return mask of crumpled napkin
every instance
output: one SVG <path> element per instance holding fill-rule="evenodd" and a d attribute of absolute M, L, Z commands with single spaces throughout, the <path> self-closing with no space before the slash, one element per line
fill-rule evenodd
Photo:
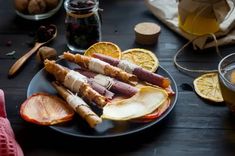
<path fill-rule="evenodd" d="M 21 148 L 15 139 L 14 133 L 11 126 L 9 121 L 7 118 L 7 116 L 5 106 L 4 92 L 0 89 L 0 156 L 22 156 L 24 155 Z"/>
<path fill-rule="evenodd" d="M 181 30 L 178 26 L 178 4 L 177 0 L 145 0 L 145 3 L 150 11 L 160 20 L 165 24 L 171 29 L 179 34 L 189 40 L 193 40 L 197 36 L 189 34 Z M 216 39 L 217 37 L 217 42 L 218 46 L 223 45 L 230 44 L 234 44 L 235 42 L 235 12 L 233 0 L 227 0 L 228 3 L 230 7 L 230 11 L 228 14 L 229 16 L 222 22 L 219 24 L 220 29 L 219 31 L 215 33 Z M 208 48 L 216 46 L 216 44 L 213 39 L 212 41 L 207 39 L 211 36 L 207 36 L 198 38 L 192 43 L 201 49 Z"/>

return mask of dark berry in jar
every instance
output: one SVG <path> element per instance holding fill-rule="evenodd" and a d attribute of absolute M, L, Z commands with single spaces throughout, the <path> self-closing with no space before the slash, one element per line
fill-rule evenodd
<path fill-rule="evenodd" d="M 75 8 L 85 8 L 94 6 L 95 4 L 93 1 L 89 0 L 71 0 L 70 5 Z"/>

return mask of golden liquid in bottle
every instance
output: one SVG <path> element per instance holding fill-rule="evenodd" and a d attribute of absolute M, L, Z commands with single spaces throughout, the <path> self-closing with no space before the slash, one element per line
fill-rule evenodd
<path fill-rule="evenodd" d="M 219 29 L 219 25 L 216 19 L 216 18 L 211 17 L 199 16 L 198 17 L 197 13 L 189 13 L 185 19 L 184 24 L 182 21 L 180 15 L 179 18 L 179 24 L 180 28 L 181 28 L 185 31 L 192 34 L 197 35 L 202 35 L 210 33 L 214 33 L 218 31 Z"/>

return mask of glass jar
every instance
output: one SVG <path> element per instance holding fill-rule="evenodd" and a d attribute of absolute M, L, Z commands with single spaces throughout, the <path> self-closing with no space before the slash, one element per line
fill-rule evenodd
<path fill-rule="evenodd" d="M 219 30 L 219 25 L 224 19 L 230 9 L 228 4 L 226 0 L 180 0 L 179 3 L 178 7 L 179 19 L 179 27 L 183 30 L 191 34 L 196 35 L 201 35 L 218 32 L 217 31 Z"/>
<path fill-rule="evenodd" d="M 101 41 L 101 24 L 100 19 L 98 13 L 98 8 L 99 2 L 96 0 L 66 0 L 64 4 L 64 6 L 66 10 L 66 20 L 65 18 L 66 31 L 67 45 L 69 49 L 75 52 L 79 52 L 82 53 L 89 47 L 93 44 L 97 42 Z"/>

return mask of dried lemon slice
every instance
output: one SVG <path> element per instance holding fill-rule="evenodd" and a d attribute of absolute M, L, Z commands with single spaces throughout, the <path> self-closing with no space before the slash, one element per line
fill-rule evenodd
<path fill-rule="evenodd" d="M 129 49 L 123 52 L 122 55 L 122 60 L 126 60 L 131 62 L 143 68 L 152 72 L 155 72 L 159 64 L 159 62 L 156 56 L 150 51 L 145 49 L 135 48 L 133 49 Z"/>
<path fill-rule="evenodd" d="M 195 79 L 194 82 L 193 82 L 196 93 L 201 97 L 215 102 L 223 102 L 223 97 L 222 99 L 221 91 L 219 85 L 218 78 L 218 74 L 216 73 L 207 73 L 209 74 L 205 74 Z"/>
<path fill-rule="evenodd" d="M 90 56 L 94 53 L 98 53 L 113 57 L 114 58 L 122 59 L 121 58 L 121 49 L 115 44 L 111 42 L 98 42 L 96 43 L 91 46 L 85 51 L 84 55 L 89 56 Z"/>

